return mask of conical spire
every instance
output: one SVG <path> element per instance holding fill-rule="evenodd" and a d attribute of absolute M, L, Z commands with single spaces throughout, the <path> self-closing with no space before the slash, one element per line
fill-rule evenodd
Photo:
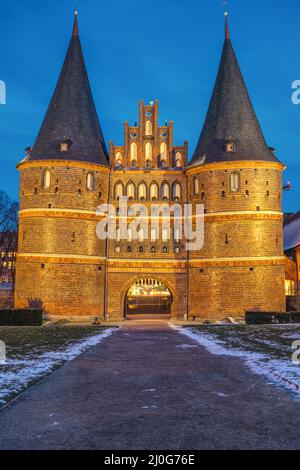
<path fill-rule="evenodd" d="M 72 160 L 104 164 L 109 164 L 104 140 L 93 99 L 80 42 L 78 28 L 77 11 L 75 15 L 72 37 L 56 88 L 38 136 L 30 154 L 29 160 L 56 159 Z M 68 142 L 67 151 L 61 147 L 62 142 Z"/>
<path fill-rule="evenodd" d="M 226 14 L 225 23 L 225 39 L 221 61 L 213 93 L 202 132 L 197 147 L 193 156 L 191 164 L 220 162 L 221 161 L 245 160 L 278 161 L 266 143 L 250 99 L 230 38 L 228 19 Z"/>

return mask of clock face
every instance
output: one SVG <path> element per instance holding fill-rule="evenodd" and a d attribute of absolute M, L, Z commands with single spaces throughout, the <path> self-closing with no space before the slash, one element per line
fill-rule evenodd
<path fill-rule="evenodd" d="M 146 117 L 151 117 L 152 116 L 152 112 L 150 111 L 149 111 L 145 113 Z"/>
<path fill-rule="evenodd" d="M 132 138 L 136 138 L 137 136 L 137 134 L 135 133 L 131 133 L 130 136 Z"/>

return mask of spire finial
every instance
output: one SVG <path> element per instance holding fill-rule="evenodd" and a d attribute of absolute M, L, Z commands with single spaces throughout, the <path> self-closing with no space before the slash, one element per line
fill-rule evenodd
<path fill-rule="evenodd" d="M 77 21 L 78 15 L 78 11 L 79 10 L 75 9 L 74 14 L 74 20 L 73 33 L 73 37 L 77 37 L 79 36 L 78 27 L 78 19 Z"/>
<path fill-rule="evenodd" d="M 228 0 L 225 0 L 223 3 L 224 8 L 225 24 L 225 39 L 228 40 L 230 39 L 229 25 L 228 20 Z"/>
<path fill-rule="evenodd" d="M 225 39 L 228 40 L 230 39 L 229 22 L 228 21 L 228 13 L 226 10 L 224 14 L 225 18 Z"/>

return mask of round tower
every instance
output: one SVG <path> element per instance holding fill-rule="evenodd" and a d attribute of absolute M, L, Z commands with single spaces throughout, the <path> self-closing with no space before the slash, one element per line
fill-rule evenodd
<path fill-rule="evenodd" d="M 243 315 L 247 310 L 270 311 L 280 312 L 285 310 L 283 239 L 282 204 L 282 173 L 285 166 L 277 160 L 272 149 L 267 146 L 253 108 L 231 43 L 227 18 L 223 52 L 215 86 L 202 132 L 194 155 L 187 171 L 190 201 L 204 205 L 205 235 L 203 249 L 189 253 L 189 316 L 213 320 L 218 320 L 231 315 L 236 316 Z"/>
<path fill-rule="evenodd" d="M 83 56 L 78 31 L 77 15 L 76 13 L 72 37 L 59 79 L 45 118 L 33 148 L 28 150 L 26 157 L 18 166 L 20 178 L 19 252 L 17 257 L 15 303 L 16 307 L 26 307 L 31 300 L 42 302 L 46 312 L 51 315 L 72 316 L 100 316 L 104 314 L 105 271 L 106 261 L 106 243 L 97 239 L 96 232 L 97 217 L 96 210 L 98 205 L 108 201 L 109 171 L 108 158 L 90 87 Z"/>

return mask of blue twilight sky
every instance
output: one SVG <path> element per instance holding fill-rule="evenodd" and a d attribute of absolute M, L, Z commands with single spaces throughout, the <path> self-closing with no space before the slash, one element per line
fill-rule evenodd
<path fill-rule="evenodd" d="M 95 101 L 106 141 L 114 140 L 116 144 L 123 144 L 123 121 L 128 120 L 132 125 L 138 116 L 138 100 L 160 99 L 160 120 L 170 119 L 175 121 L 175 143 L 180 145 L 186 138 L 189 142 L 189 153 L 191 158 L 203 124 L 219 63 L 224 34 L 223 0 L 153 0 L 146 2 L 139 0 L 78 0 L 80 35 Z M 23 158 L 25 147 L 33 144 L 55 86 L 70 38 L 75 0 L 0 0 L 0 79 L 7 84 L 7 105 L 0 105 L 0 187 L 16 198 L 18 194 L 18 177 L 15 165 Z M 300 210 L 300 106 L 291 105 L 291 83 L 300 78 L 300 55 L 299 51 L 300 25 L 300 2 L 289 0 L 229 0 L 231 37 L 254 105 L 268 144 L 276 148 L 278 157 L 288 166 L 283 181 L 292 180 L 294 190 L 284 194 L 284 209 L 290 211 Z"/>

